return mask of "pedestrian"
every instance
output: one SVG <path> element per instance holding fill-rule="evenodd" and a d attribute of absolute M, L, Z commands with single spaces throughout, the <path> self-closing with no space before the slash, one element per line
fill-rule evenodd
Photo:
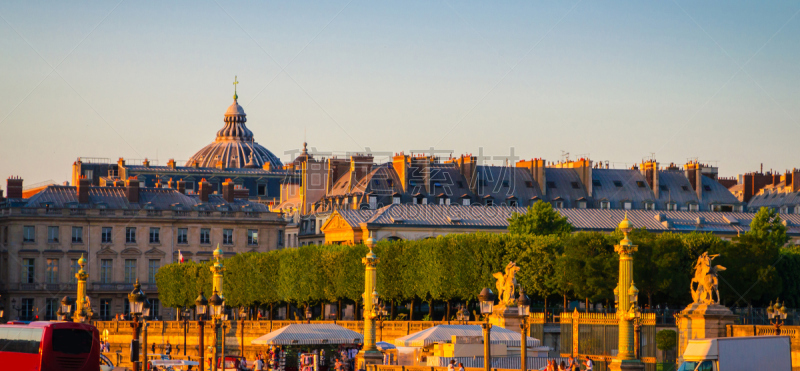
<path fill-rule="evenodd" d="M 584 369 L 587 371 L 592 371 L 593 369 L 593 363 L 591 359 L 587 357 L 584 364 L 585 364 L 586 368 Z"/>
<path fill-rule="evenodd" d="M 171 353 L 172 347 L 168 340 L 165 347 L 165 353 L 168 357 Z"/>
<path fill-rule="evenodd" d="M 564 361 L 561 361 L 558 367 L 558 371 L 566 371 L 566 365 Z"/>
<path fill-rule="evenodd" d="M 254 370 L 256 371 L 260 371 L 263 370 L 263 362 L 260 357 L 256 359 L 255 364 Z"/>
<path fill-rule="evenodd" d="M 465 371 L 465 369 L 463 363 L 458 363 L 458 367 L 459 367 L 458 371 Z"/>
<path fill-rule="evenodd" d="M 575 361 L 573 356 L 571 356 L 568 358 L 568 362 L 567 364 L 568 370 L 571 370 L 573 365 L 575 364 Z"/>
<path fill-rule="evenodd" d="M 448 371 L 455 371 L 455 360 L 453 359 L 450 360 L 448 367 Z"/>
<path fill-rule="evenodd" d="M 151 348 L 151 353 L 154 354 L 155 354 L 156 344 L 154 343 L 152 343 Z"/>

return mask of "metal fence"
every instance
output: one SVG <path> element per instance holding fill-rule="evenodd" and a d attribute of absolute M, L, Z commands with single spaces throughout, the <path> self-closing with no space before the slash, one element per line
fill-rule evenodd
<path fill-rule="evenodd" d="M 615 314 L 597 313 L 580 313 L 576 311 L 570 313 L 561 313 L 561 337 L 560 352 L 562 357 L 574 356 L 582 360 L 588 358 L 594 362 L 595 370 L 602 371 L 607 370 L 612 358 L 617 355 L 619 338 L 618 329 L 618 321 Z M 638 338 L 637 350 L 640 358 L 644 363 L 646 371 L 656 371 L 656 346 L 655 342 L 656 328 L 656 313 L 642 313 L 640 319 L 636 325 Z"/>

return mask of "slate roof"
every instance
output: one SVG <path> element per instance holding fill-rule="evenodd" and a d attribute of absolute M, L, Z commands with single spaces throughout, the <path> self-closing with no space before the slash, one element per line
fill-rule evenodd
<path fill-rule="evenodd" d="M 618 169 L 592 169 L 592 175 L 593 185 L 592 189 L 595 206 L 598 207 L 601 200 L 606 200 L 611 202 L 611 208 L 622 208 L 621 202 L 625 201 L 630 201 L 634 209 L 644 208 L 645 201 L 656 202 L 654 193 L 647 182 L 644 176 L 638 170 Z"/>
<path fill-rule="evenodd" d="M 500 166 L 478 166 L 477 170 L 480 179 L 486 179 L 485 186 L 479 185 L 477 190 L 480 197 L 488 195 L 501 202 L 512 196 L 516 197 L 521 203 L 530 200 L 535 197 L 544 198 L 538 184 L 533 178 L 528 170 L 524 168 Z M 470 189 L 466 188 L 464 191 L 468 193 Z M 460 173 L 455 170 L 459 177 L 460 179 Z"/>
<path fill-rule="evenodd" d="M 699 203 L 696 193 L 691 184 L 682 171 L 678 170 L 667 170 L 663 171 L 659 171 L 659 186 L 667 188 L 660 190 L 657 208 L 662 209 L 666 209 L 666 203 L 673 202 L 680 206 L 684 206 L 690 203 Z"/>
<path fill-rule="evenodd" d="M 752 209 L 755 211 L 762 207 L 770 207 L 779 210 L 781 206 L 795 207 L 800 206 L 800 190 L 799 192 L 783 193 L 766 193 L 753 196 L 748 203 L 748 208 Z M 789 209 L 791 213 L 793 210 Z"/>
<path fill-rule="evenodd" d="M 139 188 L 139 203 L 130 203 L 127 198 L 125 187 L 89 187 L 89 204 L 78 204 L 77 187 L 73 186 L 52 185 L 23 202 L 22 207 L 33 208 L 59 208 L 74 207 L 85 208 L 96 207 L 101 205 L 108 209 L 141 209 L 147 207 L 156 210 L 170 210 L 177 206 L 186 210 L 190 210 L 204 204 L 216 210 L 220 207 L 226 207 L 231 211 L 236 211 L 247 207 L 252 211 L 268 212 L 266 205 L 242 199 L 235 199 L 233 203 L 225 201 L 222 195 L 215 194 L 209 195 L 208 203 L 201 203 L 198 195 L 185 195 L 174 189 L 166 188 Z"/>
<path fill-rule="evenodd" d="M 378 210 L 359 210 L 345 209 L 337 210 L 340 216 L 352 227 L 358 227 L 360 224 L 365 222 L 373 216 Z"/>
<path fill-rule="evenodd" d="M 387 206 L 377 210 L 340 210 L 340 213 L 353 213 L 358 212 L 359 218 L 348 219 L 348 223 L 353 227 L 358 223 L 365 223 L 369 226 L 417 227 L 479 229 L 483 228 L 489 230 L 504 229 L 508 228 L 508 220 L 514 212 L 523 213 L 528 211 L 525 207 L 441 205 L 416 205 L 401 204 Z M 755 214 L 732 212 L 636 210 L 628 210 L 627 215 L 636 228 L 645 228 L 654 232 L 689 232 L 693 231 L 735 234 L 749 230 L 749 225 Z M 556 209 L 561 215 L 566 216 L 577 230 L 614 231 L 626 214 L 625 210 L 577 209 Z M 800 235 L 800 214 L 787 214 L 780 217 L 787 222 L 788 232 L 792 235 Z M 369 218 L 364 219 L 368 211 L 373 213 Z"/>

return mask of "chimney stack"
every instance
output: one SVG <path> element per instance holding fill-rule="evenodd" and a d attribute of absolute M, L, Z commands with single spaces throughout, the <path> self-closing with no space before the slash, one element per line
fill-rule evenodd
<path fill-rule="evenodd" d="M 82 176 L 78 179 L 77 188 L 78 202 L 82 204 L 89 203 L 89 192 L 91 185 L 92 180 L 88 179 L 84 176 Z"/>
<path fill-rule="evenodd" d="M 23 179 L 18 177 L 9 177 L 7 180 L 7 185 L 6 189 L 7 193 L 7 198 L 22 198 L 23 194 Z"/>
<path fill-rule="evenodd" d="M 179 179 L 176 183 L 177 191 L 182 194 L 185 194 L 185 182 L 181 179 Z"/>
<path fill-rule="evenodd" d="M 398 175 L 401 183 L 400 185 L 402 188 L 403 192 L 407 192 L 409 174 L 408 160 L 410 159 L 403 153 L 398 154 L 393 157 L 393 167 Z"/>
<path fill-rule="evenodd" d="M 176 168 L 176 164 L 174 160 L 175 159 L 170 159 L 167 164 L 167 165 L 170 169 L 174 169 Z"/>
<path fill-rule="evenodd" d="M 226 202 L 233 203 L 234 201 L 234 189 L 235 187 L 233 181 L 229 178 L 222 183 L 223 198 L 224 198 Z"/>
<path fill-rule="evenodd" d="M 140 184 L 137 177 L 131 177 L 126 180 L 126 192 L 127 198 L 129 203 L 139 203 L 139 186 Z"/>
<path fill-rule="evenodd" d="M 167 182 L 168 188 L 173 189 L 175 189 L 176 184 L 175 183 L 171 177 Z"/>
<path fill-rule="evenodd" d="M 659 199 L 660 195 L 659 179 L 658 168 L 658 163 L 654 160 L 649 160 L 645 162 L 641 162 L 640 171 L 645 178 L 654 193 L 655 199 Z"/>
<path fill-rule="evenodd" d="M 546 159 L 537 158 L 537 159 L 526 160 L 522 160 L 516 163 L 516 166 L 528 169 L 533 179 L 539 186 L 542 195 L 547 195 L 546 174 L 545 170 L 546 166 Z"/>
<path fill-rule="evenodd" d="M 204 178 L 200 180 L 199 186 L 199 190 L 198 192 L 200 197 L 200 201 L 203 202 L 208 202 L 209 200 L 209 196 L 212 192 L 211 188 L 211 184 Z"/>

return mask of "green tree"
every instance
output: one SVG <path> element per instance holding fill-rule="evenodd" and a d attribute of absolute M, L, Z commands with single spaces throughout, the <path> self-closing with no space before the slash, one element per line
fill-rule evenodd
<path fill-rule="evenodd" d="M 779 247 L 784 246 L 789 240 L 786 227 L 782 222 L 780 216 L 770 208 L 761 207 L 752 220 L 750 225 L 750 229 L 746 234 L 762 242 L 772 244 Z"/>
<path fill-rule="evenodd" d="M 509 220 L 509 225 L 508 230 L 510 234 L 521 234 L 548 235 L 552 234 L 561 235 L 568 234 L 573 231 L 573 227 L 569 222 L 566 216 L 561 216 L 558 212 L 554 210 L 551 204 L 540 200 L 529 206 L 526 214 L 514 213 Z"/>

